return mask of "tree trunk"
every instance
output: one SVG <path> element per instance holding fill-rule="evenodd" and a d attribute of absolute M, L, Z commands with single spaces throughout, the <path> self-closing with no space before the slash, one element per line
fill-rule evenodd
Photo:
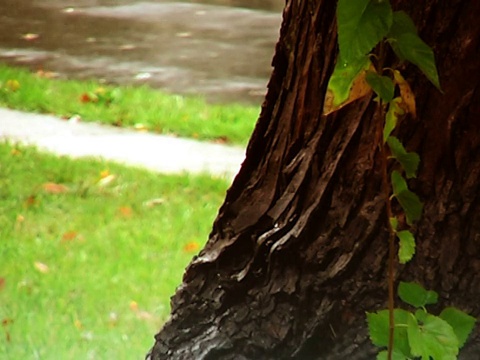
<path fill-rule="evenodd" d="M 337 52 L 335 2 L 324 0 L 288 0 L 273 63 L 274 68 L 261 114 L 247 150 L 246 160 L 226 196 L 206 246 L 187 268 L 182 284 L 172 299 L 171 318 L 157 335 L 151 359 L 373 359 L 376 350 L 369 344 L 364 312 L 386 307 L 387 291 L 386 273 L 387 243 L 386 217 L 380 187 L 379 155 L 375 134 L 379 126 L 372 97 L 363 98 L 328 116 L 322 116 L 323 100 Z M 404 118 L 397 134 L 409 151 L 416 151 L 421 157 L 419 177 L 408 183 L 424 202 L 424 213 L 416 228 L 417 252 L 412 262 L 404 266 L 396 265 L 397 277 L 405 281 L 416 281 L 440 293 L 439 309 L 451 304 L 477 317 L 480 313 L 480 26 L 480 2 L 476 0 L 438 0 L 414 1 L 393 1 L 394 10 L 402 9 L 412 16 L 423 39 L 434 48 L 443 92 L 437 91 L 413 65 L 402 68 L 416 95 L 418 118 Z M 477 326 L 460 358 L 478 360 L 480 356 L 480 333 Z"/>

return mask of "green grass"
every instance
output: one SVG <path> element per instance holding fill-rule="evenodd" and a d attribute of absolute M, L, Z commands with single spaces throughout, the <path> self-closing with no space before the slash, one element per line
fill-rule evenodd
<path fill-rule="evenodd" d="M 153 336 L 169 314 L 169 299 L 180 282 L 185 267 L 207 238 L 214 218 L 223 199 L 227 185 L 226 181 L 205 176 L 164 176 L 107 162 L 92 160 L 74 160 L 40 153 L 33 148 L 0 142 L 0 324 L 0 359 L 141 359 L 153 343 Z M 160 204 L 148 206 L 149 200 L 161 198 Z"/>
<path fill-rule="evenodd" d="M 94 81 L 82 81 L 53 79 L 21 69 L 0 64 L 0 106 L 28 111 L 53 114 L 67 118 L 77 115 L 84 121 L 95 121 L 119 126 L 140 128 L 155 132 L 212 141 L 219 141 L 246 146 L 261 108 L 237 104 L 225 105 L 207 104 L 203 99 L 169 94 L 143 86 L 107 86 Z"/>

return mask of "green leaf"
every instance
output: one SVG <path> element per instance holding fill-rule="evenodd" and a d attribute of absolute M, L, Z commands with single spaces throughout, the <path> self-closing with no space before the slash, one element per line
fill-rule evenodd
<path fill-rule="evenodd" d="M 367 319 L 370 337 L 373 344 L 379 347 L 387 347 L 389 339 L 389 314 L 388 310 L 382 310 L 375 313 L 367 313 Z M 402 309 L 394 309 L 394 321 L 395 325 L 394 338 L 394 348 L 397 353 L 407 357 L 410 356 L 410 350 L 408 342 L 406 327 L 408 317 L 410 313 Z"/>
<path fill-rule="evenodd" d="M 386 142 L 391 133 L 395 128 L 398 121 L 398 117 L 404 114 L 404 110 L 399 106 L 402 101 L 402 97 L 397 97 L 392 100 L 389 105 L 388 111 L 386 115 L 386 119 L 384 128 L 383 132 L 383 136 L 384 142 Z"/>
<path fill-rule="evenodd" d="M 394 89 L 395 87 L 393 81 L 389 77 L 385 76 L 379 76 L 376 72 L 372 71 L 367 71 L 366 78 L 367 83 L 370 85 L 373 90 L 385 103 L 389 103 L 393 99 L 394 93 Z"/>
<path fill-rule="evenodd" d="M 399 261 L 402 265 L 410 261 L 415 253 L 415 239 L 412 233 L 408 230 L 404 230 L 396 233 L 400 243 L 398 255 L 399 257 Z"/>
<path fill-rule="evenodd" d="M 370 67 L 371 63 L 367 56 L 362 57 L 351 63 L 346 63 L 342 58 L 340 54 L 337 59 L 337 62 L 333 72 L 329 80 L 327 91 L 327 96 L 325 102 L 327 108 L 323 110 L 326 113 L 330 112 L 339 107 L 344 103 L 348 103 L 355 80 L 362 74 L 362 71 Z M 357 97 L 353 96 L 351 101 L 355 100 Z M 330 95 L 331 100 L 327 101 L 327 100 Z M 328 102 L 332 104 L 327 105 Z"/>
<path fill-rule="evenodd" d="M 409 317 L 407 332 L 412 354 L 426 360 L 432 358 L 436 360 L 455 360 L 459 350 L 458 340 L 452 328 L 447 322 L 436 316 L 427 313 L 423 326 L 419 324 L 414 316 Z"/>
<path fill-rule="evenodd" d="M 400 282 L 398 289 L 398 294 L 401 300 L 406 303 L 418 308 L 423 307 L 429 304 L 433 304 L 437 303 L 438 299 L 438 294 L 434 291 L 429 291 L 425 289 L 420 285 L 416 283 L 410 282 Z"/>
<path fill-rule="evenodd" d="M 391 179 L 393 190 L 394 195 L 398 201 L 405 212 L 407 222 L 410 226 L 413 222 L 420 220 L 423 209 L 423 205 L 417 195 L 409 190 L 405 180 L 399 172 L 395 170 L 392 172 Z"/>
<path fill-rule="evenodd" d="M 440 313 L 439 317 L 446 321 L 453 329 L 458 340 L 460 349 L 464 345 L 474 327 L 476 320 L 475 318 L 460 310 L 452 307 L 447 307 Z"/>
<path fill-rule="evenodd" d="M 339 0 L 337 7 L 338 39 L 340 52 L 345 62 L 349 63 L 369 53 L 373 47 L 387 35 L 393 22 L 393 16 L 390 2 L 385 0 L 358 0 L 354 1 L 348 0 Z"/>
<path fill-rule="evenodd" d="M 399 352 L 394 348 L 392 352 L 392 360 L 407 360 L 410 358 L 406 356 Z M 380 352 L 377 354 L 376 360 L 388 360 L 388 352 L 389 351 L 385 350 Z"/>
<path fill-rule="evenodd" d="M 424 308 L 420 308 L 415 311 L 415 318 L 421 323 L 425 322 L 426 318 L 428 314 Z"/>
<path fill-rule="evenodd" d="M 403 11 L 394 11 L 393 14 L 393 20 L 391 28 L 389 34 L 386 36 L 389 38 L 397 38 L 401 35 L 406 33 L 410 33 L 417 34 L 417 30 L 415 25 L 413 21 L 409 15 Z"/>
<path fill-rule="evenodd" d="M 392 157 L 396 159 L 402 166 L 405 171 L 407 178 L 412 178 L 416 177 L 416 174 L 420 160 L 420 158 L 418 154 L 414 152 L 407 152 L 404 147 L 402 143 L 396 137 L 390 136 L 386 139 L 392 154 Z"/>
<path fill-rule="evenodd" d="M 398 219 L 396 217 L 391 217 L 390 220 L 389 218 L 390 224 L 393 230 L 396 231 L 398 226 Z"/>
<path fill-rule="evenodd" d="M 388 337 L 389 321 L 389 317 L 388 310 L 383 310 L 373 313 L 367 312 L 367 321 L 369 332 L 370 338 L 373 344 L 380 347 L 383 346 L 388 346 Z"/>
<path fill-rule="evenodd" d="M 399 58 L 407 60 L 416 65 L 425 75 L 439 90 L 441 89 L 436 66 L 433 50 L 417 35 L 413 33 L 404 33 L 393 39 L 389 39 L 393 49 Z"/>

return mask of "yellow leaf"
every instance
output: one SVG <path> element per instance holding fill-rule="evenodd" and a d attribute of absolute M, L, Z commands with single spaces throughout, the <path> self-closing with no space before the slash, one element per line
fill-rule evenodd
<path fill-rule="evenodd" d="M 132 300 L 129 305 L 130 309 L 135 312 L 137 312 L 139 310 L 138 303 L 136 301 Z"/>
<path fill-rule="evenodd" d="M 110 175 L 110 171 L 107 169 L 100 172 L 100 177 L 101 179 L 105 178 Z"/>
<path fill-rule="evenodd" d="M 398 70 L 394 70 L 394 77 L 395 83 L 399 86 L 400 94 L 401 99 L 402 98 L 403 102 L 402 106 L 405 111 L 411 114 L 413 118 L 416 118 L 416 111 L 415 96 L 412 91 L 410 86 L 407 81 L 406 81 Z"/>
<path fill-rule="evenodd" d="M 34 266 L 39 272 L 43 273 L 47 273 L 49 272 L 49 268 L 48 265 L 45 264 L 40 262 L 34 262 Z"/>
<path fill-rule="evenodd" d="M 76 319 L 74 321 L 74 325 L 78 330 L 79 328 L 79 330 L 83 328 L 83 325 L 80 320 Z"/>
<path fill-rule="evenodd" d="M 371 93 L 372 89 L 365 79 L 366 75 L 366 71 L 361 71 L 358 76 L 354 80 L 350 89 L 348 99 L 336 106 L 333 92 L 329 89 L 327 89 L 324 105 L 323 114 L 326 115 L 338 110 L 348 104 Z"/>
<path fill-rule="evenodd" d="M 9 90 L 13 92 L 17 91 L 20 87 L 20 85 L 19 81 L 14 79 L 11 79 L 6 81 L 5 85 L 8 89 Z"/>

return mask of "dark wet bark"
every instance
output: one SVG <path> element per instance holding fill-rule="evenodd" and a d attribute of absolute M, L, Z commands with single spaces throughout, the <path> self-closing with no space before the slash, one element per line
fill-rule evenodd
<path fill-rule="evenodd" d="M 379 159 L 375 133 L 378 126 L 372 98 L 365 98 L 327 117 L 321 115 L 323 95 L 334 64 L 336 49 L 335 7 L 332 1 L 306 1 L 288 0 L 280 37 L 273 62 L 274 69 L 261 115 L 247 151 L 247 158 L 227 195 L 205 249 L 188 267 L 182 284 L 172 299 L 172 317 L 156 337 L 152 359 L 372 359 L 374 352 L 366 335 L 365 312 L 386 307 L 386 268 L 387 238 L 383 200 L 380 194 L 380 175 L 374 164 Z M 413 87 L 417 100 L 418 119 L 405 118 L 398 134 L 410 151 L 418 151 L 422 160 L 419 177 L 409 184 L 425 203 L 424 214 L 416 229 L 418 248 L 414 260 L 406 266 L 397 266 L 399 279 L 417 281 L 440 293 L 440 306 L 454 305 L 476 316 L 480 314 L 480 44 L 480 4 L 477 0 L 459 1 L 394 1 L 394 9 L 405 9 L 414 19 L 423 38 L 435 49 L 444 94 L 440 93 L 411 65 L 403 70 Z M 480 334 L 477 328 L 463 354 L 463 359 L 480 359 Z"/>

